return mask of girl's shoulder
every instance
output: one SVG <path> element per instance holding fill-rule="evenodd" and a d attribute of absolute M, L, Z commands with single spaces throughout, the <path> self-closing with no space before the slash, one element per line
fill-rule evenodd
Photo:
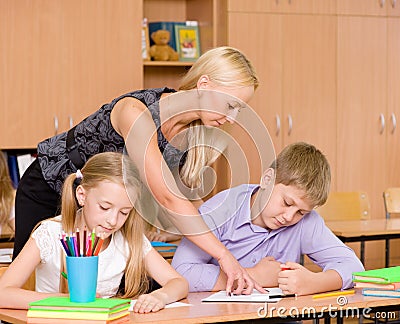
<path fill-rule="evenodd" d="M 58 239 L 62 231 L 61 217 L 53 217 L 55 218 L 45 220 L 41 222 L 39 226 L 36 228 L 32 234 L 32 238 L 35 240 L 36 244 L 39 249 L 42 262 L 46 262 L 52 258 L 58 249 Z"/>
<path fill-rule="evenodd" d="M 39 224 L 35 230 L 32 234 L 33 237 L 36 232 L 44 231 L 43 230 L 53 233 L 60 234 L 61 234 L 62 230 L 61 220 L 61 216 L 58 216 L 44 220 L 41 222 Z"/>

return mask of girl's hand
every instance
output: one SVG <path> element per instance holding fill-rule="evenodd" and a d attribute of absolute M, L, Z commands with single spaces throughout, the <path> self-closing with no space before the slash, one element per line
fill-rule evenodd
<path fill-rule="evenodd" d="M 182 236 L 180 235 L 170 233 L 162 231 L 160 233 L 153 231 L 149 231 L 146 235 L 149 240 L 152 241 L 167 242 L 176 241 L 182 238 Z"/>
<path fill-rule="evenodd" d="M 157 298 L 154 294 L 144 294 L 139 296 L 134 306 L 133 311 L 137 313 L 143 313 L 156 312 L 164 308 L 165 307 L 165 303 L 161 299 Z"/>

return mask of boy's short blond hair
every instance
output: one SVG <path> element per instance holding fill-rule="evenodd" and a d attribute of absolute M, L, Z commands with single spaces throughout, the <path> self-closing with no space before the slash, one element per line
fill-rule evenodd
<path fill-rule="evenodd" d="M 275 170 L 276 177 L 275 182 L 277 184 L 281 183 L 288 186 L 293 186 L 305 192 L 305 196 L 310 202 L 316 206 L 322 205 L 326 202 L 329 192 L 331 179 L 330 166 L 324 154 L 313 145 L 302 142 L 298 142 L 286 146 L 279 154 L 271 167 Z"/>

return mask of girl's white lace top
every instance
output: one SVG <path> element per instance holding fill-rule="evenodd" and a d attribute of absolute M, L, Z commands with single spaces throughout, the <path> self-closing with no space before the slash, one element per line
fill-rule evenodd
<path fill-rule="evenodd" d="M 35 275 L 36 279 L 36 291 L 41 292 L 58 292 L 60 281 L 61 258 L 65 258 L 65 254 L 62 249 L 60 241 L 61 227 L 61 216 L 57 216 L 54 220 L 48 220 L 43 222 L 32 234 L 40 251 L 41 263 L 37 266 Z M 99 253 L 99 263 L 97 289 L 97 293 L 101 297 L 109 297 L 113 296 L 117 293 L 125 268 L 129 251 L 128 246 L 120 231 L 112 235 L 111 241 L 108 247 L 103 251 Z M 143 250 L 145 255 L 151 250 L 151 244 L 148 239 L 144 236 Z"/>

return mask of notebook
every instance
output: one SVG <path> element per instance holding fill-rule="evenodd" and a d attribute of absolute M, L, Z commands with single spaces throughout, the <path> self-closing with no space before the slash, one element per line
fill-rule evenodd
<path fill-rule="evenodd" d="M 362 294 L 365 296 L 385 297 L 398 298 L 400 298 L 400 290 L 385 290 L 379 289 L 365 288 L 362 290 Z"/>
<path fill-rule="evenodd" d="M 395 266 L 397 267 L 392 267 L 376 269 L 353 273 L 353 282 L 363 282 L 380 283 L 385 284 L 397 282 L 400 282 L 400 266 Z"/>

